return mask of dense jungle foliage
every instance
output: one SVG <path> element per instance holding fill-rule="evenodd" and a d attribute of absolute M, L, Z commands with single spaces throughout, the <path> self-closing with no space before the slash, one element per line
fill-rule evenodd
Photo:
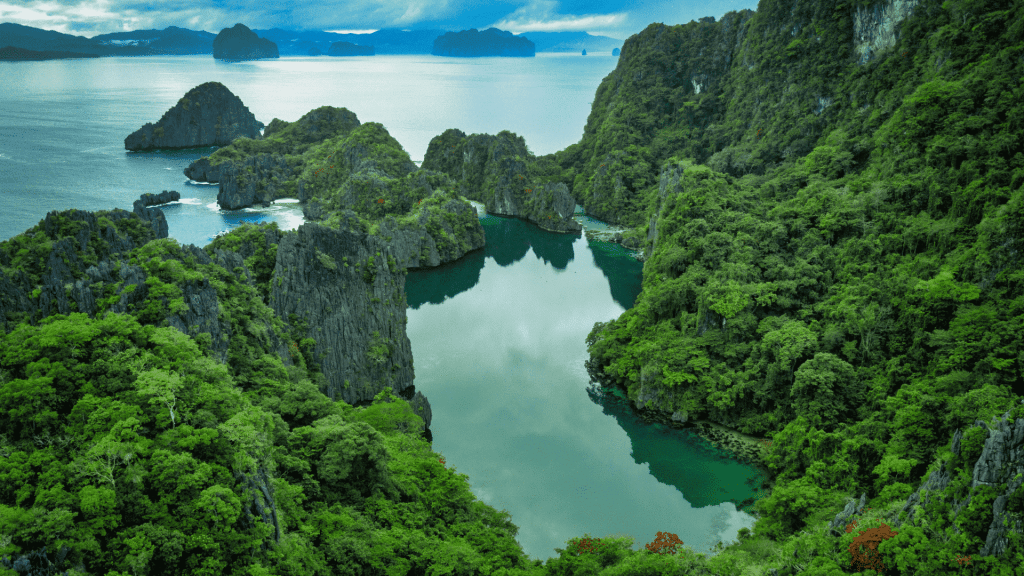
<path fill-rule="evenodd" d="M 182 574 L 281 575 L 740 575 L 947 574 L 1024 575 L 1024 541 L 1015 529 L 1002 556 L 979 555 L 999 501 L 1006 522 L 1024 520 L 1024 489 L 996 497 L 1005 486 L 971 486 L 988 427 L 968 427 L 1006 411 L 1022 419 L 1024 306 L 1021 259 L 1024 230 L 1024 106 L 1024 11 L 1021 0 L 922 1 L 901 24 L 897 43 L 858 64 L 852 20 L 866 2 L 763 2 L 756 13 L 731 14 L 719 24 L 655 25 L 626 42 L 618 67 L 598 92 L 582 143 L 537 160 L 532 172 L 565 182 L 589 212 L 638 227 L 631 236 L 651 239 L 642 295 L 633 309 L 591 331 L 592 370 L 657 408 L 708 418 L 774 440 L 767 461 L 778 475 L 771 495 L 758 502 L 756 528 L 707 556 L 665 538 L 634 551 L 629 536 L 575 537 L 546 562 L 530 562 L 518 546 L 510 517 L 474 499 L 465 476 L 446 466 L 416 430 L 422 423 L 403 400 L 384 393 L 359 409 L 324 397 L 306 360 L 311 344 L 283 333 L 258 294 L 272 280 L 272 257 L 251 255 L 256 289 L 215 265 L 201 265 L 173 240 L 150 241 L 129 256 L 153 278 L 146 299 L 120 315 L 106 302 L 94 319 L 78 313 L 16 322 L 0 340 L 0 554 L 15 560 L 2 566 L 109 576 Z M 180 284 L 208 278 L 233 329 L 227 362 L 213 360 L 209 336 L 189 337 L 166 325 L 167 315 L 181 305 Z M 726 21 L 745 31 L 725 75 L 698 92 L 681 67 Z M 37 283 L 54 243 L 77 232 L 61 226 L 0 242 L 0 265 L 20 268 Z M 889 530 L 922 478 L 941 465 L 954 476 L 948 487 L 916 510 L 915 521 Z M 870 505 L 837 536 L 825 524 L 863 491 Z M 291 363 L 272 353 L 273 338 L 290 339 Z M 121 234 L 145 235 L 125 219 L 114 224 Z M 956 429 L 966 430 L 956 455 L 949 444 Z M 57 564 L 40 566 L 43 547 Z M 272 122 L 267 136 L 288 126 Z"/>
<path fill-rule="evenodd" d="M 975 438 L 970 455 L 953 459 L 948 447 L 954 432 L 1018 406 L 1024 391 L 1024 275 L 1021 264 L 1024 212 L 1024 87 L 1024 12 L 1020 1 L 919 2 L 894 46 L 863 65 L 850 58 L 853 4 L 797 3 L 793 11 L 802 26 L 779 31 L 774 14 L 791 6 L 764 1 L 749 22 L 744 45 L 719 93 L 698 94 L 682 83 L 648 105 L 627 93 L 645 86 L 623 80 L 645 77 L 656 87 L 664 82 L 665 46 L 706 34 L 707 23 L 665 29 L 655 24 L 622 51 L 627 61 L 648 54 L 634 66 L 620 65 L 599 91 L 589 125 L 601 127 L 563 155 L 565 173 L 588 166 L 597 183 L 605 151 L 637 146 L 634 154 L 662 167 L 660 183 L 652 176 L 606 209 L 639 226 L 634 235 L 651 239 L 641 298 L 618 319 L 597 325 L 588 338 L 594 372 L 656 408 L 709 419 L 773 440 L 767 462 L 778 475 L 773 495 L 761 501 L 755 534 L 786 547 L 815 547 L 814 559 L 777 561 L 802 574 L 837 574 L 850 568 L 850 559 L 825 553 L 814 522 L 835 513 L 835 494 L 869 494 L 874 529 L 882 518 L 892 519 L 921 480 L 942 459 L 961 475 L 943 494 L 945 505 L 932 509 L 924 528 L 906 525 L 878 547 L 891 574 L 936 574 L 961 568 L 955 557 L 972 556 L 972 573 L 1020 574 L 1024 556 L 1019 530 L 1002 558 L 977 556 L 993 517 L 994 493 L 973 492 L 972 513 L 948 519 L 950 502 L 965 499 L 983 437 Z M 680 147 L 662 144 L 687 121 L 694 132 Z M 621 82 L 616 111 L 603 112 L 602 95 Z M 652 105 L 683 97 L 684 108 L 658 115 Z M 1019 522 L 1024 511 L 1019 498 L 1005 516 Z M 703 126 L 688 111 L 709 108 Z M 574 192 L 593 200 L 577 175 Z M 819 109 L 821 94 L 835 95 L 832 104 Z M 640 128 L 615 125 L 649 118 Z"/>

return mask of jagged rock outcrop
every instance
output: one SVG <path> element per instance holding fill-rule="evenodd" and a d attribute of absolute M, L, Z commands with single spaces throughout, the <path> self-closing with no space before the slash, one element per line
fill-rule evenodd
<path fill-rule="evenodd" d="M 165 216 L 161 210 L 147 207 L 180 200 L 180 194 L 176 191 L 164 191 L 158 195 L 149 193 L 143 194 L 140 198 L 133 203 L 133 212 L 143 219 L 150 223 L 153 228 L 156 238 L 164 238 L 168 237 L 168 225 Z"/>
<path fill-rule="evenodd" d="M 50 212 L 39 225 L 24 233 L 28 235 L 45 234 L 53 242 L 42 266 L 30 270 L 0 271 L 0 320 L 6 325 L 24 318 L 32 322 L 55 313 L 68 314 L 74 311 L 94 314 L 96 297 L 93 291 L 97 283 L 105 280 L 102 273 L 96 280 L 97 270 L 109 270 L 118 266 L 119 256 L 157 237 L 153 227 L 148 227 L 136 237 L 120 233 L 112 224 L 126 218 L 139 218 L 136 214 L 118 209 L 98 213 L 76 210 Z M 99 263 L 88 267 L 81 255 L 88 250 L 94 253 Z M 72 237 L 62 232 L 69 223 L 81 223 Z M 5 266 L 11 265 L 4 251 L 0 251 Z M 130 267 L 121 267 L 122 275 Z M 110 225 L 101 223 L 101 217 Z M 110 281 L 109 272 L 105 281 Z"/>
<path fill-rule="evenodd" d="M 258 164 L 263 171 L 271 170 L 270 176 L 283 176 L 278 172 L 274 172 L 269 166 L 280 166 L 284 154 L 300 155 L 326 139 L 347 135 L 361 125 L 356 115 L 347 109 L 324 106 L 311 111 L 295 122 L 288 122 L 275 118 L 267 126 L 259 142 L 245 142 L 249 145 L 244 153 L 229 145 L 216 151 L 210 156 L 201 158 L 191 163 L 184 171 L 185 176 L 195 181 L 215 183 L 220 182 L 231 163 L 255 168 Z M 270 155 L 272 159 L 256 160 L 255 156 Z M 232 186 L 225 193 L 229 195 L 235 193 Z M 287 179 L 294 178 L 289 172 Z M 238 160 L 240 154 L 244 159 Z"/>
<path fill-rule="evenodd" d="M 488 212 L 497 215 L 524 218 L 547 230 L 572 233 L 579 233 L 583 227 L 572 219 L 576 204 L 563 183 L 535 183 L 526 168 L 529 156 L 524 139 L 508 131 L 503 131 L 497 135 L 475 134 L 468 136 L 459 129 L 450 129 L 430 141 L 421 169 L 433 170 L 447 174 L 455 181 L 461 194 L 470 199 L 484 203 Z"/>
<path fill-rule="evenodd" d="M 197 182 L 203 182 L 216 183 L 220 181 L 221 176 L 221 172 L 226 163 L 223 163 L 215 165 L 211 164 L 210 157 L 206 156 L 194 161 L 189 166 L 185 168 L 184 173 L 188 178 Z"/>
<path fill-rule="evenodd" d="M 432 267 L 459 259 L 468 252 L 485 246 L 485 235 L 475 209 L 465 202 L 451 197 L 437 206 L 438 213 L 424 210 L 413 224 L 400 224 L 392 215 L 380 222 L 379 234 L 389 243 L 399 267 L 408 269 Z M 450 213 L 454 218 L 446 217 Z"/>
<path fill-rule="evenodd" d="M 115 227 L 120 220 L 140 218 L 136 213 L 119 210 L 96 213 L 85 211 L 50 212 L 41 224 L 25 234 L 46 234 L 53 245 L 43 264 L 35 270 L 0 270 L 0 319 L 6 328 L 13 322 L 27 320 L 34 323 L 53 314 L 79 312 L 95 317 L 100 309 L 99 303 L 102 298 L 110 299 L 102 309 L 118 313 L 137 313 L 145 308 L 151 293 L 145 268 L 127 263 L 128 252 L 157 238 L 152 226 L 127 228 L 136 236 L 124 234 Z M 222 314 L 222 303 L 213 284 L 205 277 L 199 280 L 186 280 L 178 284 L 186 308 L 166 316 L 169 325 L 190 336 L 209 334 L 211 355 L 222 362 L 226 361 L 228 349 L 234 331 L 230 318 Z M 276 352 L 287 366 L 291 364 L 287 343 L 275 330 L 270 322 L 256 322 L 251 328 L 264 350 Z M 197 265 L 210 265 L 215 261 L 203 250 L 192 245 L 185 245 L 173 256 L 165 255 L 164 259 L 177 258 L 187 270 L 193 266 L 187 260 L 194 260 Z M 242 262 L 233 253 L 224 255 L 219 264 L 228 264 L 233 275 L 236 264 L 241 264 L 244 272 L 238 279 L 253 285 L 254 281 Z M 173 198 L 173 194 L 148 195 L 139 201 L 139 205 Z M 5 267 L 11 264 L 5 250 L 0 250 Z M 96 258 L 96 264 L 86 264 L 86 255 Z M 77 230 L 73 236 L 65 234 L 68 229 Z M 149 211 L 160 211 L 154 208 L 143 208 Z"/>
<path fill-rule="evenodd" d="M 869 6 L 856 6 L 853 20 L 855 51 L 859 56 L 858 63 L 864 64 L 871 60 L 877 53 L 882 52 L 894 46 L 899 37 L 900 28 L 898 24 L 911 15 L 919 0 L 889 0 Z"/>
<path fill-rule="evenodd" d="M 240 161 L 223 163 L 218 175 L 220 185 L 217 200 L 219 206 L 225 210 L 233 210 L 250 206 L 257 203 L 267 207 L 275 199 L 278 186 L 277 182 L 284 181 L 292 176 L 291 168 L 285 157 L 279 154 L 260 154 L 247 157 Z"/>
<path fill-rule="evenodd" d="M 358 56 L 375 55 L 375 51 L 373 46 L 365 46 L 343 41 L 339 41 L 331 44 L 328 50 L 327 56 Z"/>
<path fill-rule="evenodd" d="M 261 466 L 255 474 L 247 474 L 236 470 L 232 474 L 243 490 L 245 501 L 242 510 L 243 516 L 240 520 L 246 528 L 254 528 L 256 519 L 275 529 L 270 536 L 274 542 L 280 542 L 281 530 L 273 487 L 266 469 Z M 261 542 L 261 548 L 265 551 L 270 549 L 270 541 Z"/>
<path fill-rule="evenodd" d="M 692 164 L 685 162 L 663 164 L 659 178 L 659 193 L 655 210 L 649 223 L 646 246 L 644 248 L 644 256 L 645 260 L 651 256 L 658 239 L 657 222 L 663 217 L 667 207 L 666 199 L 677 194 L 680 190 L 679 182 L 686 168 Z M 610 162 L 612 158 L 608 158 L 606 163 Z"/>
<path fill-rule="evenodd" d="M 387 387 L 397 394 L 412 385 L 414 377 L 410 342 L 405 330 L 406 312 L 404 273 L 394 262 L 393 253 L 384 241 L 358 228 L 358 222 L 343 220 L 337 231 L 315 223 L 302 224 L 295 232 L 286 232 L 279 241 L 271 288 L 270 304 L 280 319 L 304 321 L 310 337 L 316 340 L 314 354 L 325 377 L 325 394 L 332 399 L 341 399 L 350 404 L 371 402 L 376 394 Z"/>
<path fill-rule="evenodd" d="M 240 137 L 261 139 L 260 131 L 264 126 L 229 89 L 219 82 L 207 82 L 192 89 L 173 107 L 166 112 L 156 124 L 148 123 L 125 139 L 125 149 L 134 151 L 157 148 L 186 148 L 210 146 L 225 146 Z"/>
<path fill-rule="evenodd" d="M 845 531 L 845 527 L 852 521 L 854 516 L 862 514 L 865 508 L 867 501 L 867 497 L 866 493 L 862 493 L 859 500 L 852 500 L 848 502 L 842 511 L 829 523 L 828 527 L 833 536 L 839 536 Z"/>
<path fill-rule="evenodd" d="M 988 433 L 981 454 L 973 464 L 972 480 L 965 498 L 953 494 L 952 508 L 947 518 L 955 531 L 960 532 L 955 522 L 960 513 L 965 512 L 981 486 L 991 486 L 997 490 L 998 495 L 992 504 L 993 516 L 982 548 L 978 556 L 1002 556 L 1008 545 L 1007 532 L 1011 530 L 1020 533 L 1024 527 L 1018 515 L 1007 510 L 1008 501 L 1019 491 L 1024 480 L 1024 418 L 1013 418 L 1011 409 L 1000 418 L 993 417 L 993 423 L 989 425 L 977 419 L 972 426 L 987 429 Z M 933 498 L 942 498 L 956 471 L 949 470 L 945 461 L 941 461 L 938 469 L 931 472 L 918 489 L 910 495 L 899 516 L 894 522 L 894 528 L 906 523 L 917 524 L 914 517 Z M 954 434 L 951 444 L 951 451 L 955 457 L 960 454 L 963 434 L 959 428 Z"/>
<path fill-rule="evenodd" d="M 214 59 L 237 60 L 247 60 L 265 58 L 279 58 L 279 51 L 277 45 L 268 39 L 261 38 L 245 25 L 238 23 L 234 27 L 222 29 L 213 40 L 213 55 Z"/>

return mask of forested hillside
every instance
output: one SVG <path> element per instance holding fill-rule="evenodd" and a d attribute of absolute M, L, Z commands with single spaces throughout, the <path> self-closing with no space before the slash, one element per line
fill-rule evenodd
<path fill-rule="evenodd" d="M 721 22 L 671 27 L 654 25 L 625 43 L 619 67 L 602 82 L 582 141 L 553 157 L 581 203 L 613 220 L 638 226 L 633 236 L 647 242 L 643 292 L 635 307 L 611 322 L 596 325 L 588 339 L 593 375 L 626 388 L 631 399 L 687 419 L 704 418 L 771 439 L 768 461 L 778 475 L 773 495 L 761 501 L 755 534 L 781 542 L 828 516 L 836 495 L 866 496 L 874 513 L 859 521 L 862 528 L 896 527 L 913 509 L 912 494 L 929 471 L 951 476 L 912 523 L 883 539 L 880 558 L 891 574 L 935 574 L 960 569 L 956 558 L 971 556 L 974 573 L 1011 574 L 1024 564 L 1020 532 L 1024 501 L 1020 474 L 1024 467 L 1014 423 L 1024 391 L 1024 275 L 1022 271 L 1024 184 L 1024 11 L 1021 2 L 901 2 L 881 4 L 763 1 L 755 13 L 728 14 Z M 778 561 L 801 572 L 823 574 L 850 567 L 818 546 L 820 559 Z M 989 421 L 1011 410 L 1005 432 Z M 962 448 L 957 433 L 973 440 Z"/>

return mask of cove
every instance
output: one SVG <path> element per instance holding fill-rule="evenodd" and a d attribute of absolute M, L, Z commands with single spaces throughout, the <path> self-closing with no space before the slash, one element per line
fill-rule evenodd
<path fill-rule="evenodd" d="M 695 551 L 708 552 L 719 540 L 728 544 L 742 527 L 752 528 L 755 518 L 737 506 L 751 503 L 763 476 L 755 466 L 737 461 L 693 432 L 650 421 L 637 412 L 621 390 L 607 389 L 591 381 L 584 364 L 588 357 L 585 340 L 594 323 L 615 318 L 634 303 L 641 289 L 642 265 L 618 244 L 543 231 L 521 220 L 482 215 L 487 245 L 455 262 L 435 268 L 409 271 L 406 281 L 409 335 L 415 364 L 416 388 L 429 398 L 433 410 L 432 448 L 460 473 L 467 474 L 475 497 L 499 510 L 507 510 L 520 530 L 516 539 L 532 559 L 548 559 L 572 537 L 630 534 L 638 551 L 661 531 L 672 532 Z M 600 228 L 602 223 L 577 215 L 585 227 Z"/>

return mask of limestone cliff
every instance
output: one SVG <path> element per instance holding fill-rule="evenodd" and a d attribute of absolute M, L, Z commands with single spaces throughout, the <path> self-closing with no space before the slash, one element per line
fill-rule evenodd
<path fill-rule="evenodd" d="M 365 229 L 395 244 L 393 256 L 401 268 L 433 266 L 459 258 L 467 252 L 484 246 L 484 232 L 472 207 L 452 194 L 455 184 L 448 175 L 429 170 L 418 169 L 398 142 L 378 123 L 360 124 L 354 113 L 342 108 L 323 107 L 310 112 L 292 124 L 275 118 L 266 129 L 265 137 L 262 141 L 241 140 L 191 164 L 184 172 L 190 179 L 220 182 L 218 202 L 223 209 L 237 209 L 259 203 L 265 205 L 278 198 L 293 197 L 301 202 L 305 219 L 334 227 L 343 214 L 350 211 L 366 222 Z M 538 194 L 553 203 L 560 197 L 559 208 L 571 214 L 573 204 L 563 187 Z M 549 225 L 553 230 L 564 224 L 552 220 Z"/>
<path fill-rule="evenodd" d="M 890 521 L 894 530 L 903 525 L 951 525 L 954 532 L 960 532 L 958 519 L 967 515 L 972 501 L 985 499 L 985 514 L 991 513 L 991 521 L 983 540 L 983 546 L 977 555 L 1002 557 L 1008 547 L 1008 532 L 1013 531 L 1021 534 L 1024 523 L 1020 519 L 1021 506 L 1024 502 L 1024 418 L 1020 417 L 1021 410 L 1009 410 L 999 418 L 993 417 L 991 425 L 977 419 L 972 427 L 984 430 L 984 442 L 980 455 L 962 454 L 963 431 L 958 429 L 953 435 L 949 450 L 952 459 L 941 459 L 913 493 L 907 498 L 906 503 Z M 839 536 L 844 528 L 866 511 L 867 496 L 864 492 L 857 501 L 851 501 L 829 524 L 832 535 Z M 960 489 L 950 488 L 959 471 L 949 462 L 965 456 L 975 456 L 968 464 L 966 472 L 972 477 L 969 485 Z M 941 519 L 934 517 L 932 503 L 946 503 L 937 509 L 947 510 Z M 984 495 L 981 487 L 991 487 L 990 494 Z"/>
<path fill-rule="evenodd" d="M 125 138 L 125 149 L 134 151 L 157 148 L 185 148 L 209 146 L 224 146 L 241 137 L 261 139 L 260 131 L 264 126 L 230 90 L 219 82 L 207 82 L 192 89 L 174 106 L 166 112 L 156 124 L 149 123 Z"/>
<path fill-rule="evenodd" d="M 168 227 L 166 218 L 161 210 L 150 208 L 147 207 L 180 200 L 180 194 L 176 191 L 165 191 L 157 195 L 149 193 L 144 194 L 137 200 L 133 203 L 133 212 L 143 219 L 151 223 L 156 238 L 166 238 L 168 235 Z"/>
<path fill-rule="evenodd" d="M 214 59 L 237 60 L 247 60 L 265 58 L 279 58 L 279 53 L 277 45 L 268 39 L 261 38 L 245 25 L 238 23 L 234 27 L 222 29 L 213 40 L 213 55 Z"/>
<path fill-rule="evenodd" d="M 581 225 L 572 219 L 576 203 L 563 183 L 540 183 L 527 169 L 531 158 L 523 138 L 505 130 L 497 135 L 479 134 L 468 135 L 457 129 L 450 129 L 430 141 L 421 169 L 433 170 L 447 174 L 455 181 L 462 196 L 484 203 L 488 212 L 496 215 L 520 217 L 532 222 L 544 229 L 557 232 L 580 233 Z"/>
<path fill-rule="evenodd" d="M 713 17 L 683 25 L 652 24 L 625 42 L 615 69 L 598 86 L 581 142 L 555 154 L 561 166 L 574 174 L 571 192 L 588 214 L 606 221 L 633 226 L 643 225 L 636 205 L 655 182 L 644 177 L 671 157 L 690 158 L 736 177 L 763 173 L 807 154 L 848 106 L 842 99 L 864 101 L 862 113 L 874 113 L 870 95 L 840 94 L 848 64 L 864 66 L 893 55 L 903 23 L 912 15 L 920 0 L 888 0 L 870 5 L 844 6 L 838 14 L 832 6 L 818 2 L 761 0 L 756 14 L 749 10 L 727 13 L 717 23 Z"/>
<path fill-rule="evenodd" d="M 265 351 L 278 353 L 290 364 L 285 338 L 274 325 L 269 309 L 261 302 L 256 306 L 267 310 L 263 317 L 239 323 L 223 310 L 227 291 L 246 280 L 215 266 L 208 254 L 193 245 L 179 246 L 174 240 L 161 239 L 154 230 L 167 231 L 162 215 L 148 220 L 135 213 L 119 210 L 94 212 L 71 210 L 50 213 L 39 225 L 0 245 L 0 318 L 6 326 L 19 321 L 37 322 L 50 315 L 80 312 L 93 317 L 109 312 L 132 314 L 145 323 L 171 326 L 190 336 L 205 338 L 212 356 L 222 362 L 227 361 L 229 346 L 241 336 L 257 342 Z M 152 257 L 156 253 L 162 261 L 177 260 L 177 265 L 154 272 Z M 136 206 L 174 197 L 168 194 L 144 196 Z M 136 251 L 144 247 L 152 254 L 143 260 L 133 259 Z M 169 269 L 188 270 L 199 274 L 168 274 Z M 33 246 L 26 255 L 19 246 Z M 154 208 L 143 208 L 147 213 L 160 212 Z"/>
<path fill-rule="evenodd" d="M 313 356 L 318 360 L 326 381 L 323 392 L 332 399 L 341 399 L 352 405 L 369 402 L 386 386 L 397 394 L 411 386 L 414 378 L 411 346 L 405 331 L 406 311 L 404 271 L 397 267 L 390 247 L 379 238 L 359 229 L 358 224 L 345 222 L 336 231 L 316 223 L 303 224 L 297 231 L 285 233 L 279 242 L 271 287 L 270 304 L 278 316 L 292 324 L 302 323 L 316 343 Z M 414 399 L 419 406 L 424 400 Z"/>

